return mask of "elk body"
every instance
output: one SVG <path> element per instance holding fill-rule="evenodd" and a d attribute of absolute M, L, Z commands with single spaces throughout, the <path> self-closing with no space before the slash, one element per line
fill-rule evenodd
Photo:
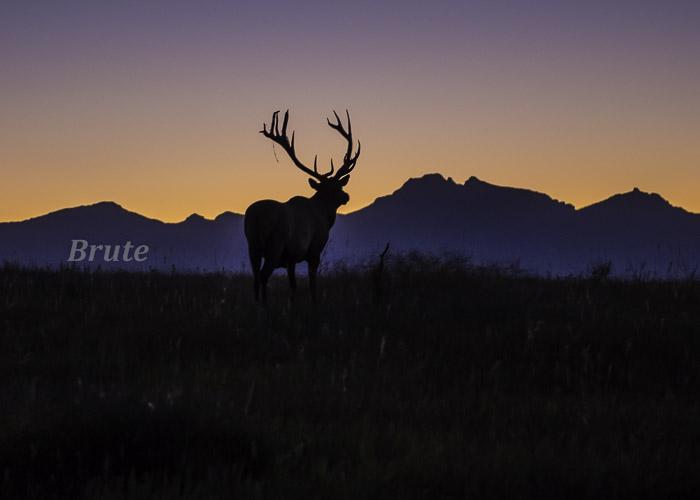
<path fill-rule="evenodd" d="M 355 153 L 350 118 L 347 112 L 347 130 L 335 110 L 336 124 L 328 120 L 328 125 L 339 133 L 348 143 L 342 164 L 336 172 L 332 159 L 330 170 L 325 173 L 318 173 L 316 156 L 314 160 L 313 169 L 307 167 L 296 157 L 294 132 L 290 140 L 287 134 L 289 111 L 285 112 L 280 132 L 278 112 L 273 113 L 269 131 L 264 123 L 261 133 L 283 148 L 297 168 L 312 178 L 307 181 L 315 192 L 312 197 L 294 196 L 286 202 L 270 200 L 258 201 L 249 206 L 245 213 L 244 227 L 254 279 L 254 294 L 257 302 L 262 295 L 262 302 L 267 303 L 267 281 L 276 268 L 286 268 L 293 297 L 296 289 L 295 265 L 307 261 L 311 298 L 316 301 L 316 278 L 322 252 L 328 240 L 330 231 L 335 221 L 338 208 L 349 201 L 349 195 L 343 191 L 360 155 L 360 143 Z"/>

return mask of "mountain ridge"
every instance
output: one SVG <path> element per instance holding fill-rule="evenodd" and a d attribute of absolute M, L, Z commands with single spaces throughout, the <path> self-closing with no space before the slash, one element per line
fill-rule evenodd
<path fill-rule="evenodd" d="M 408 179 L 399 187 L 390 193 L 379 196 L 369 204 L 354 211 L 339 215 L 348 216 L 369 208 L 378 201 L 389 198 L 407 188 L 412 188 L 417 185 L 422 189 L 428 183 L 435 184 L 439 182 L 459 188 L 463 187 L 481 189 L 509 190 L 513 192 L 527 193 L 544 197 L 552 201 L 571 207 L 578 212 L 627 195 L 637 194 L 644 195 L 661 200 L 670 207 L 679 209 L 689 214 L 700 216 L 700 213 L 692 212 L 680 206 L 673 205 L 660 194 L 653 192 L 645 192 L 636 187 L 626 192 L 613 194 L 607 198 L 576 208 L 572 203 L 555 198 L 548 194 L 534 189 L 494 184 L 480 179 L 475 176 L 470 176 L 462 183 L 455 182 L 452 177 L 446 177 L 442 174 L 437 172 L 423 174 L 419 177 L 412 177 Z M 109 207 L 122 210 L 128 213 L 137 215 L 149 220 L 161 222 L 165 224 L 180 224 L 191 218 L 202 219 L 206 221 L 215 221 L 223 217 L 234 216 L 240 216 L 244 215 L 238 212 L 227 210 L 211 218 L 206 217 L 194 212 L 180 221 L 166 221 L 129 210 L 119 203 L 109 200 L 105 200 L 92 203 L 61 208 L 42 214 L 19 220 L 5 221 L 0 221 L 0 225 L 26 222 L 52 215 L 78 209 Z"/>
<path fill-rule="evenodd" d="M 534 190 L 490 184 L 472 175 L 461 184 L 436 172 L 416 178 L 410 178 L 390 194 L 379 197 L 365 207 L 338 217 L 325 254 L 325 260 L 359 262 L 376 253 L 389 241 L 394 252 L 415 251 L 440 254 L 446 252 L 466 255 L 477 263 L 518 263 L 525 269 L 536 273 L 557 275 L 583 272 L 596 262 L 611 261 L 620 275 L 644 268 L 651 274 L 660 275 L 668 270 L 670 263 L 692 270 L 700 263 L 700 215 L 673 205 L 657 193 L 647 193 L 635 188 L 581 208 Z M 62 209 L 21 221 L 0 223 L 0 260 L 29 265 L 63 266 L 72 240 L 77 238 L 96 243 L 115 244 L 128 241 L 150 245 L 151 253 L 145 268 L 168 268 L 173 266 L 187 270 L 241 269 L 246 267 L 247 254 L 242 229 L 243 215 L 226 210 L 210 220 L 195 212 L 179 222 L 165 222 L 130 211 L 112 200 Z M 101 267 L 115 267 L 110 263 L 101 263 Z"/>

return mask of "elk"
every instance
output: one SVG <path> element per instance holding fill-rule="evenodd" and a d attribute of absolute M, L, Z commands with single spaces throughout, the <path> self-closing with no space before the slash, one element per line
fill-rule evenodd
<path fill-rule="evenodd" d="M 284 115 L 280 132 L 279 111 L 273 113 L 269 131 L 265 122 L 260 133 L 282 147 L 297 168 L 310 177 L 307 182 L 315 192 L 311 197 L 295 196 L 285 202 L 262 200 L 255 202 L 247 208 L 244 218 L 244 230 L 248 245 L 249 255 L 254 277 L 254 296 L 257 303 L 261 294 L 263 305 L 267 300 L 267 282 L 274 270 L 278 268 L 286 268 L 293 299 L 296 289 L 295 265 L 303 261 L 307 262 L 311 299 L 316 302 L 316 280 L 322 252 L 328 240 L 330 231 L 335 221 L 338 208 L 349 201 L 349 195 L 343 191 L 358 160 L 361 148 L 359 141 L 355 152 L 349 113 L 346 109 L 347 130 L 334 110 L 335 123 L 327 119 L 328 125 L 345 139 L 347 146 L 341 166 L 336 171 L 332 158 L 329 172 L 319 173 L 315 156 L 312 169 L 303 164 L 296 155 L 294 131 L 290 140 L 287 134 L 289 115 L 289 109 Z"/>

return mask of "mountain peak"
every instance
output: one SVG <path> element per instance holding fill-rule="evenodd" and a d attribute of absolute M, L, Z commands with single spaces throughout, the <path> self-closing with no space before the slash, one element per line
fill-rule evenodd
<path fill-rule="evenodd" d="M 52 217 L 76 216 L 80 214 L 84 216 L 111 217 L 117 217 L 123 214 L 130 214 L 137 215 L 137 214 L 130 212 L 116 202 L 110 201 L 101 201 L 96 203 L 61 209 L 42 216 L 36 217 L 29 220 L 37 220 L 47 216 Z"/>
<path fill-rule="evenodd" d="M 218 222 L 220 221 L 235 220 L 241 217 L 241 215 L 230 211 L 225 211 L 216 216 L 214 220 Z"/>
<path fill-rule="evenodd" d="M 85 210 L 90 212 L 107 213 L 107 214 L 116 213 L 126 212 L 127 211 L 124 207 L 117 203 L 113 201 L 102 201 L 91 204 L 75 207 L 75 209 L 80 209 Z M 72 209 L 62 209 L 65 210 L 74 210 Z"/>
<path fill-rule="evenodd" d="M 402 187 L 421 185 L 422 186 L 436 186 L 448 184 L 455 185 L 454 181 L 451 177 L 445 178 L 442 174 L 438 173 L 428 173 L 420 177 L 410 178 L 406 181 Z"/>
<path fill-rule="evenodd" d="M 584 212 L 599 212 L 605 210 L 611 210 L 615 213 L 643 214 L 654 213 L 664 213 L 674 210 L 680 210 L 685 212 L 685 210 L 673 206 L 664 198 L 656 193 L 651 193 L 643 191 L 636 187 L 629 191 L 624 193 L 616 194 L 602 201 L 593 204 L 580 210 Z"/>
<path fill-rule="evenodd" d="M 113 201 L 105 200 L 107 201 L 102 201 L 95 203 L 89 206 L 97 207 L 106 208 L 114 208 L 123 209 L 123 207 L 119 204 Z"/>
<path fill-rule="evenodd" d="M 207 221 L 207 219 L 201 215 L 197 213 L 193 213 L 187 217 L 183 222 L 186 223 L 202 223 Z"/>
<path fill-rule="evenodd" d="M 501 186 L 489 183 L 478 178 L 472 175 L 464 182 L 463 187 L 469 190 L 479 190 L 488 189 L 501 190 L 505 190 L 520 189 L 518 188 L 512 188 L 505 186 Z"/>
<path fill-rule="evenodd" d="M 410 178 L 397 190 L 391 196 L 398 195 L 403 196 L 423 198 L 428 197 L 439 197 L 443 195 L 447 192 L 453 192 L 458 186 L 451 177 L 446 178 L 439 173 L 430 173 L 417 178 Z"/>
<path fill-rule="evenodd" d="M 477 184 L 483 184 L 484 182 L 480 180 L 480 179 L 473 175 L 466 180 L 464 184 L 465 186 Z"/>
<path fill-rule="evenodd" d="M 638 187 L 634 187 L 631 191 L 613 196 L 612 198 L 618 197 L 621 199 L 631 200 L 643 203 L 652 203 L 661 206 L 671 206 L 668 201 L 657 193 L 641 191 Z"/>

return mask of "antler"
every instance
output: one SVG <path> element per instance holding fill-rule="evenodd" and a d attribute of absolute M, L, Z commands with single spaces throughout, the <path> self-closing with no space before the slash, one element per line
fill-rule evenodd
<path fill-rule="evenodd" d="M 346 110 L 347 122 L 348 126 L 347 131 L 344 127 L 340 118 L 334 109 L 333 113 L 336 119 L 336 123 L 332 123 L 329 118 L 327 121 L 329 126 L 340 133 L 346 140 L 348 145 L 344 158 L 342 166 L 338 170 L 333 179 L 340 180 L 349 175 L 355 167 L 357 161 L 359 157 L 361 149 L 361 145 L 359 141 L 357 151 L 353 156 L 353 151 L 354 147 L 353 143 L 351 122 L 349 112 L 350 111 Z M 331 173 L 334 169 L 333 161 L 331 158 Z"/>
<path fill-rule="evenodd" d="M 314 159 L 314 166 L 313 170 L 304 165 L 298 158 L 295 151 L 295 140 L 294 131 L 292 134 L 291 143 L 287 134 L 287 127 L 289 119 L 289 110 L 287 110 L 284 115 L 281 134 L 279 128 L 279 116 L 280 110 L 273 113 L 269 132 L 267 126 L 264 122 L 263 129 L 259 132 L 281 146 L 286 152 L 297 167 L 304 172 L 320 181 L 328 180 L 335 170 L 332 164 L 331 169 L 328 173 L 319 173 L 317 169 L 317 155 Z"/>

